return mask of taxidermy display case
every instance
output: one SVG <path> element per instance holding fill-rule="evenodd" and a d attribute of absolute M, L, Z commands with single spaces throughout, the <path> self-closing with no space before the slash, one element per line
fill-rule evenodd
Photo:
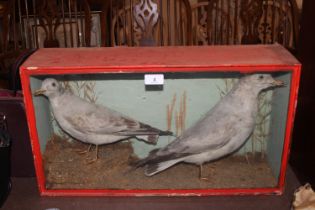
<path fill-rule="evenodd" d="M 284 187 L 289 150 L 295 112 L 300 75 L 300 63 L 287 51 L 278 44 L 272 45 L 195 47 L 95 48 L 59 49 L 38 49 L 21 67 L 20 72 L 40 195 L 61 196 L 192 196 L 200 196 L 224 194 L 281 194 Z M 248 93 L 256 88 L 246 84 L 248 90 L 239 95 L 232 93 L 247 78 L 252 77 L 262 81 L 267 77 L 274 80 L 253 97 Z M 237 115 L 239 122 L 233 121 Z M 202 153 L 207 157 L 198 157 Z"/>

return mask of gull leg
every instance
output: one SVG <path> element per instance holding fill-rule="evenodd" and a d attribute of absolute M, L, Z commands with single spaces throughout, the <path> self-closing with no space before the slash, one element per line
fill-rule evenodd
<path fill-rule="evenodd" d="M 251 165 L 250 162 L 248 155 L 248 153 L 246 153 L 245 156 L 246 161 L 248 165 Z"/>
<path fill-rule="evenodd" d="M 95 152 L 95 157 L 91 159 L 88 159 L 90 160 L 86 163 L 89 164 L 96 162 L 98 159 L 98 145 L 96 145 Z"/>
<path fill-rule="evenodd" d="M 199 179 L 202 181 L 208 181 L 209 179 L 208 178 L 203 176 L 203 166 L 201 163 L 199 166 Z"/>
<path fill-rule="evenodd" d="M 79 154 L 85 154 L 89 152 L 90 152 L 92 145 L 91 143 L 88 148 L 89 149 L 83 150 L 74 150 Z"/>

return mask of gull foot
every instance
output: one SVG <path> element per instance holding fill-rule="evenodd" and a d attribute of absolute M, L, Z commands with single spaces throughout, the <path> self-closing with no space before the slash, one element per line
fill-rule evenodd
<path fill-rule="evenodd" d="M 94 163 L 99 159 L 97 158 L 86 158 L 86 164 L 88 165 Z"/>
<path fill-rule="evenodd" d="M 202 181 L 210 182 L 210 179 L 207 177 L 200 177 L 199 180 Z"/>
<path fill-rule="evenodd" d="M 210 175 L 211 174 L 215 171 L 215 166 L 213 165 L 212 164 L 209 168 L 208 166 L 208 170 L 210 170 L 210 173 L 206 173 L 209 175 L 205 175 L 203 172 L 203 165 L 200 165 L 199 168 L 199 180 L 201 181 L 205 181 L 209 182 L 211 181 L 210 178 L 208 178 Z"/>
<path fill-rule="evenodd" d="M 95 152 L 95 157 L 93 158 L 87 158 L 88 161 L 87 164 L 91 164 L 97 161 L 98 159 L 98 145 L 96 145 Z"/>
<path fill-rule="evenodd" d="M 75 152 L 81 155 L 86 154 L 90 151 L 86 150 L 81 150 L 77 149 L 79 150 L 75 150 Z"/>
<path fill-rule="evenodd" d="M 84 150 L 78 149 L 75 150 L 75 152 L 82 155 L 87 153 L 90 152 L 91 148 L 92 145 L 89 145 L 88 149 Z"/>

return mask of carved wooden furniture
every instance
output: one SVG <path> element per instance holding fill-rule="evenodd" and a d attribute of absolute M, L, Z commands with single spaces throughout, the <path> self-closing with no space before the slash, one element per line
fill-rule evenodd
<path fill-rule="evenodd" d="M 25 28 L 34 35 L 27 38 L 30 39 L 29 43 L 34 47 L 79 47 L 90 46 L 91 42 L 91 14 L 89 4 L 84 0 L 65 0 L 57 1 L 46 0 L 36 3 L 33 2 L 35 13 L 31 16 L 25 18 L 31 20 L 27 22 Z M 38 43 L 43 41 L 43 44 Z"/>
<path fill-rule="evenodd" d="M 1 34 L 0 39 L 0 52 L 2 52 L 6 51 L 7 47 L 7 36 L 8 32 L 9 18 L 9 13 L 10 9 L 9 9 L 11 6 L 10 2 L 0 1 L 0 22 L 1 20 L 0 29 Z"/>
<path fill-rule="evenodd" d="M 12 0 L 0 1 L 0 55 L 1 59 L 0 64 L 0 71 L 6 74 L 9 70 L 16 57 L 25 49 L 30 49 L 46 47 L 79 47 L 100 46 L 100 37 L 94 37 L 93 35 L 100 31 L 99 20 L 98 14 L 92 14 L 87 0 L 48 0 L 38 1 L 34 0 L 30 1 Z M 92 26 L 96 29 L 92 32 Z"/>
<path fill-rule="evenodd" d="M 11 0 L 1 4 L 5 9 L 1 9 L 1 46 L 3 50 L 8 48 L 8 39 L 14 48 L 63 47 L 100 46 L 118 46 L 122 45 L 131 46 L 147 45 L 156 46 L 174 45 L 251 44 L 267 44 L 278 42 L 288 48 L 296 49 L 298 34 L 298 9 L 295 0 L 183 0 L 121 0 L 117 1 L 111 0 L 60 0 L 26 1 Z M 91 36 L 92 29 L 97 28 L 99 35 L 97 42 L 93 42 Z M 99 12 L 93 18 L 92 9 Z M 99 23 L 93 25 L 95 17 Z"/>
<path fill-rule="evenodd" d="M 189 0 L 123 0 L 110 7 L 111 37 L 111 46 L 123 45 L 134 46 L 153 46 L 176 45 L 191 45 L 191 10 Z"/>
<path fill-rule="evenodd" d="M 159 46 L 182 45 L 220 45 L 243 44 L 269 44 L 277 42 L 293 51 L 297 48 L 299 11 L 295 0 L 116 0 L 45 0 L 41 1 L 35 0 L 26 1 L 18 0 L 0 1 L 0 58 L 0 69 L 7 69 L 12 60 L 19 54 L 20 49 L 50 47 L 88 47 L 111 46 Z"/>
<path fill-rule="evenodd" d="M 277 42 L 288 48 L 296 48 L 298 36 L 298 9 L 295 0 L 224 0 L 211 0 L 207 1 L 202 1 L 192 4 L 193 30 L 193 44 L 213 44 L 217 45 L 224 44 L 269 44 Z"/>
<path fill-rule="evenodd" d="M 72 47 L 91 46 L 91 13 L 89 5 L 86 0 L 59 0 L 61 1 L 48 0 L 38 1 L 34 0 L 30 1 L 10 0 L 7 3 L 7 8 L 6 12 L 3 16 L 3 29 L 2 36 L 3 48 L 7 49 L 10 42 L 14 44 L 14 48 L 29 48 L 52 47 Z"/>

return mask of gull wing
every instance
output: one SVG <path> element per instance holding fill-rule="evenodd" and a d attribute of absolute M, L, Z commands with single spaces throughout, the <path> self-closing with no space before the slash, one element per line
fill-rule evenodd
<path fill-rule="evenodd" d="M 89 103 L 83 100 L 80 100 L 81 107 L 69 112 L 65 112 L 63 118 L 66 122 L 66 123 L 71 125 L 73 129 L 75 129 L 83 133 L 105 134 L 118 135 L 124 135 L 128 136 L 135 135 L 143 135 L 158 134 L 164 131 L 160 130 L 145 124 L 123 115 L 117 112 L 106 107 Z"/>

